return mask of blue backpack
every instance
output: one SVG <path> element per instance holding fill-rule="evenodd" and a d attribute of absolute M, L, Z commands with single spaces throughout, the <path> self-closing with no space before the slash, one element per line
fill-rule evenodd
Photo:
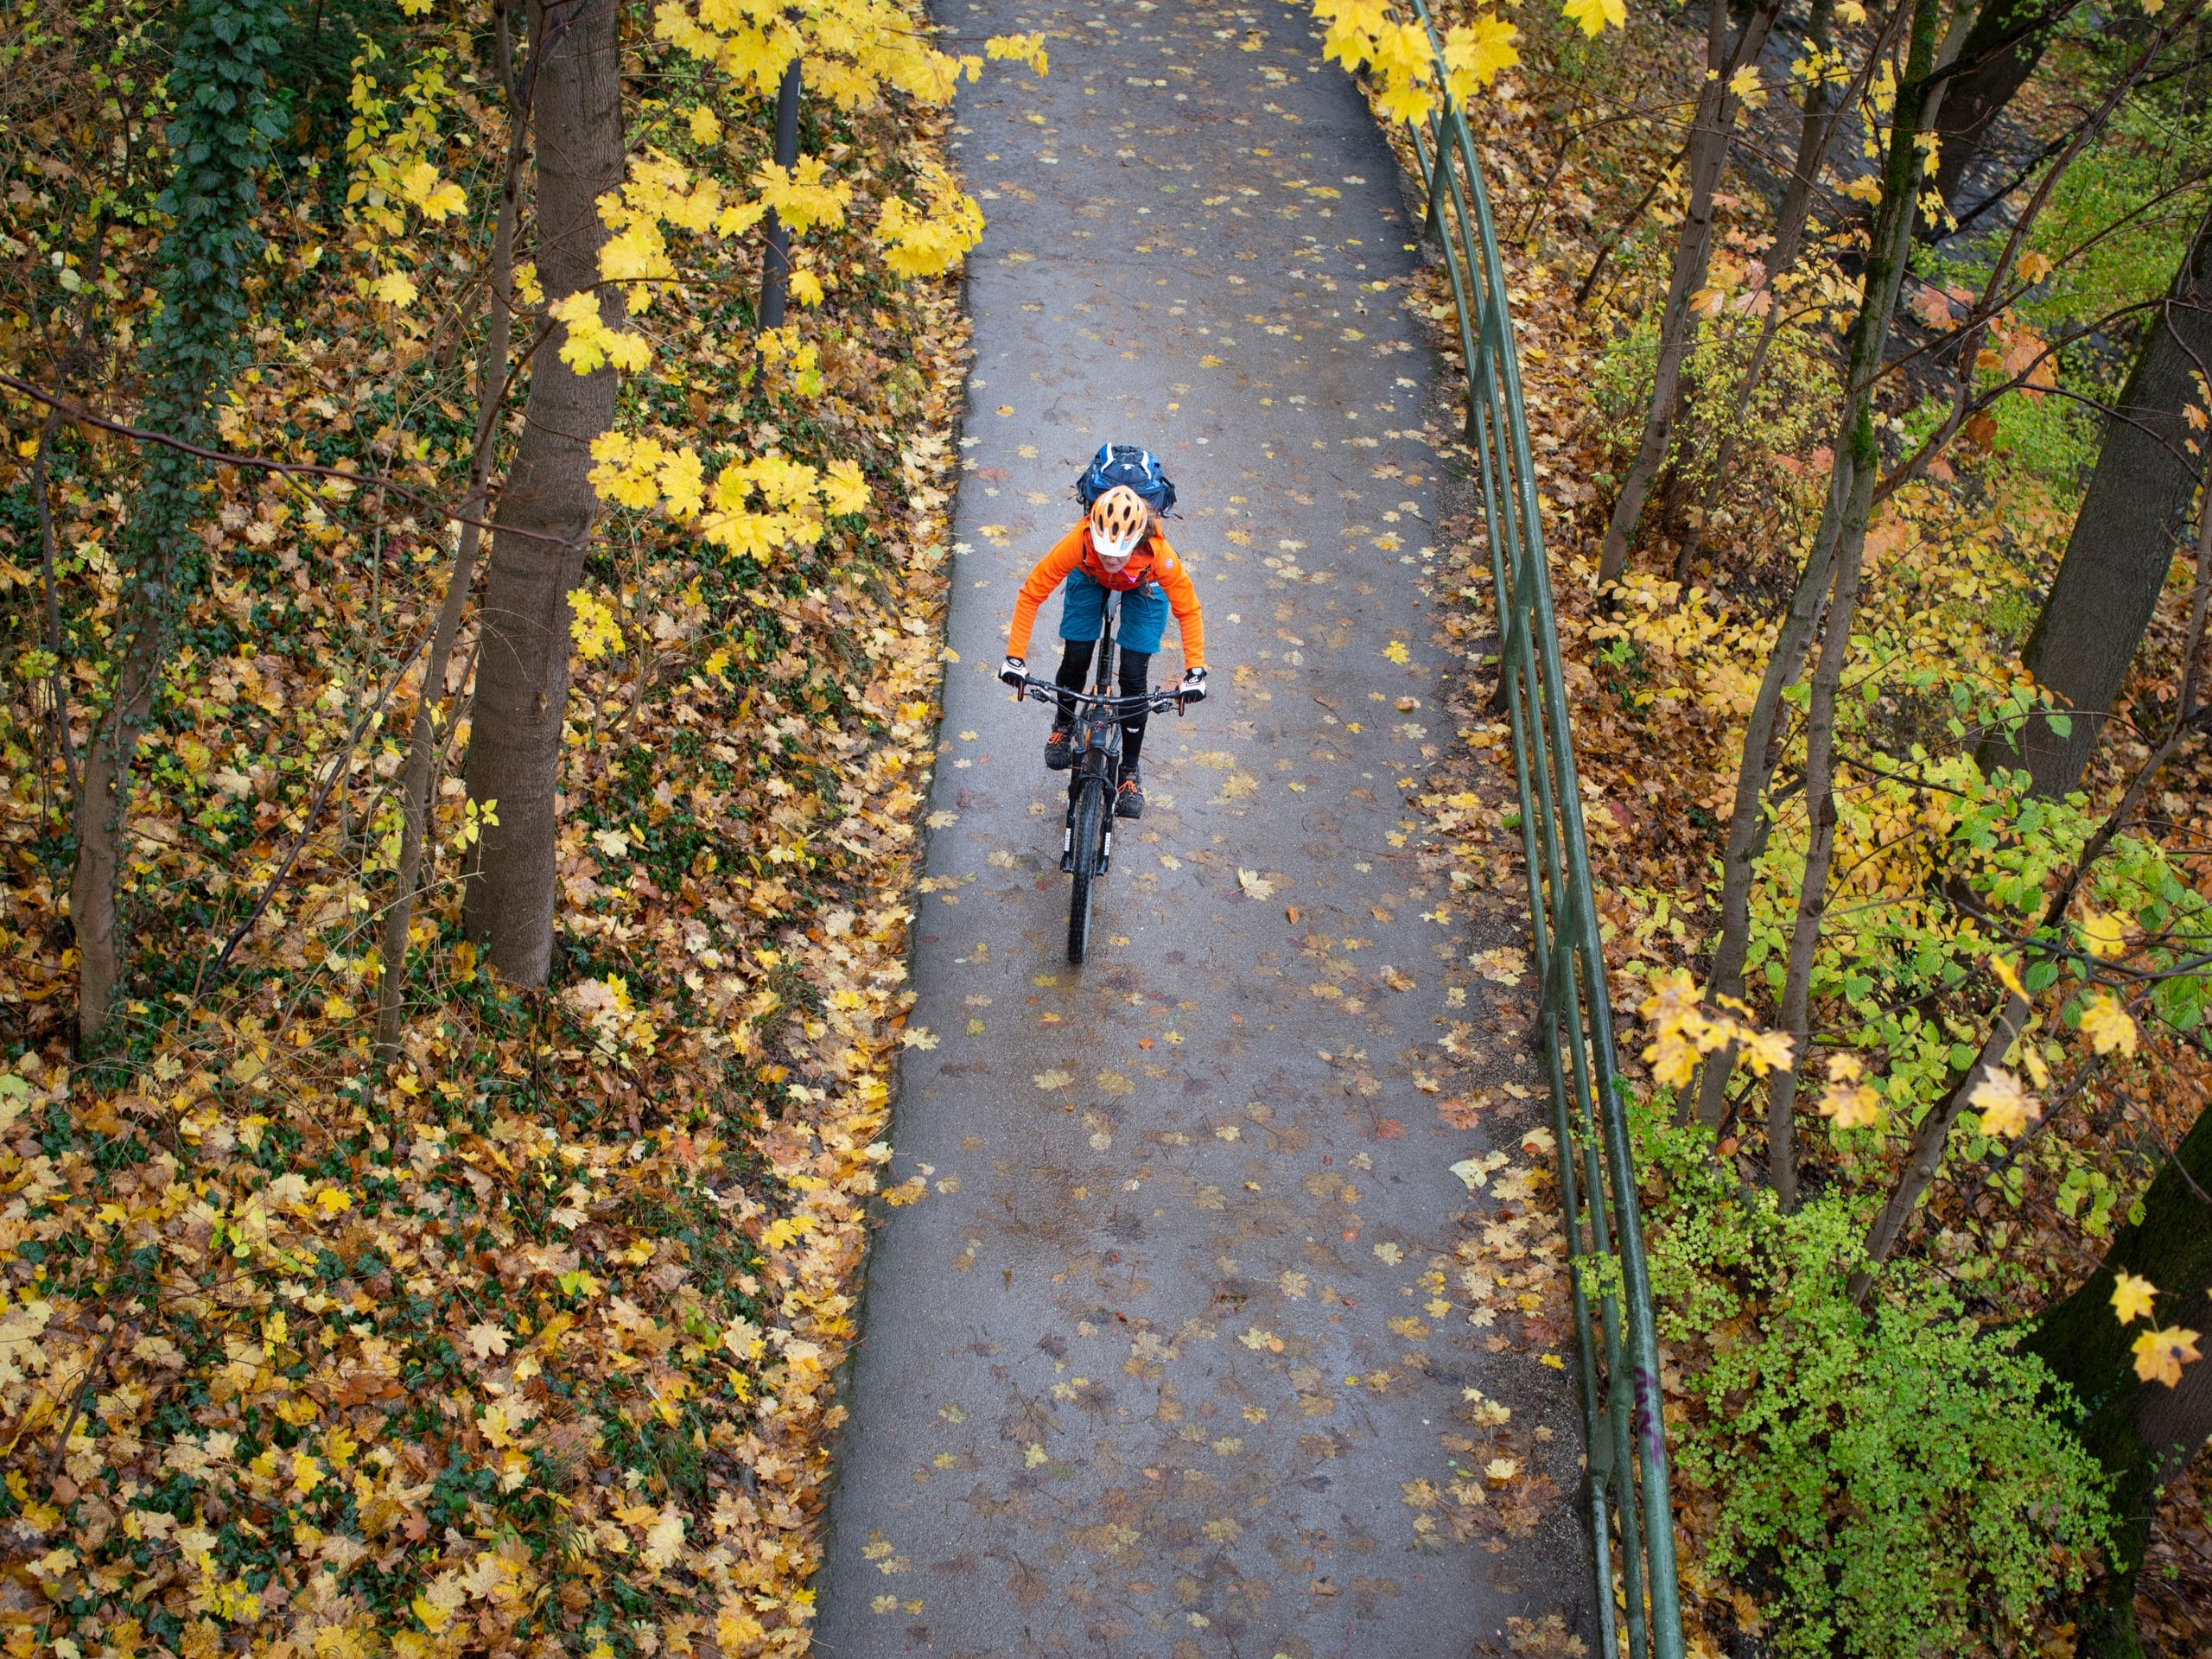
<path fill-rule="evenodd" d="M 1128 486 L 1150 507 L 1163 517 L 1172 511 L 1176 499 L 1175 486 L 1166 478 L 1159 459 L 1147 450 L 1135 446 L 1109 443 L 1103 445 L 1077 480 L 1074 493 L 1086 512 L 1098 497 L 1116 486 Z"/>

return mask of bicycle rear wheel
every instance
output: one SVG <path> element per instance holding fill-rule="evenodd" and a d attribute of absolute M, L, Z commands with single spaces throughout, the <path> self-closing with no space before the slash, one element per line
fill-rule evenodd
<path fill-rule="evenodd" d="M 1067 959 L 1071 965 L 1081 965 L 1085 958 L 1090 935 L 1093 889 L 1097 874 L 1107 804 L 1104 780 L 1095 775 L 1083 778 L 1074 815 L 1072 859 L 1072 881 L 1067 935 Z"/>

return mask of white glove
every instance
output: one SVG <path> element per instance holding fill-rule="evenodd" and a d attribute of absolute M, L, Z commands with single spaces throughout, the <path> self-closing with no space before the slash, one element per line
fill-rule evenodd
<path fill-rule="evenodd" d="M 1207 674 L 1205 667 L 1188 669 L 1179 685 L 1178 694 L 1186 704 L 1196 703 L 1204 701 L 1207 695 Z"/>
<path fill-rule="evenodd" d="M 1003 683 L 1018 690 L 1022 689 L 1027 675 L 1026 658 L 1008 655 L 1004 660 L 998 672 L 998 677 Z"/>

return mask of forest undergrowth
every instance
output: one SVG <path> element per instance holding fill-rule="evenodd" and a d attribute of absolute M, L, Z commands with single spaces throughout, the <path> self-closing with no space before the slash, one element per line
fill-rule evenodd
<path fill-rule="evenodd" d="M 902 190 L 943 191 L 942 110 L 894 92 L 871 111 L 810 114 L 855 216 L 813 225 L 789 327 L 756 334 L 757 238 L 693 249 L 681 301 L 646 322 L 661 369 L 624 387 L 622 426 L 823 473 L 841 486 L 787 543 L 741 556 L 670 518 L 620 512 L 604 526 L 572 604 L 575 663 L 561 774 L 559 965 L 543 992 L 500 982 L 462 933 L 461 874 L 486 821 L 457 776 L 481 632 L 474 610 L 456 632 L 396 1043 L 378 1046 L 379 934 L 405 828 L 396 791 L 470 474 L 491 215 L 509 131 L 479 7 L 332 7 L 332 36 L 291 41 L 289 157 L 261 181 L 245 362 L 217 411 L 223 453 L 373 474 L 372 485 L 218 461 L 207 469 L 169 684 L 143 739 L 121 900 L 136 940 L 118 1020 L 75 1058 L 68 807 L 120 633 L 116 549 L 141 459 L 128 426 L 162 238 L 147 175 L 166 162 L 146 96 L 148 20 L 88 9 L 31 8 L 14 36 L 0 233 L 21 304 L 0 327 L 0 370 L 70 393 L 60 412 L 7 395 L 0 532 L 10 695 L 0 706 L 8 878 L 0 923 L 0 1420 L 6 1430 L 0 1618 L 9 1654 L 288 1652 L 327 1659 L 488 1651 L 801 1653 L 807 1647 L 823 1485 L 869 1206 L 921 1194 L 880 1185 L 890 1079 L 904 1025 L 906 927 L 935 736 L 951 450 L 967 334 L 954 282 L 909 268 L 860 220 Z M 772 134 L 715 114 L 715 81 L 642 35 L 626 40 L 632 152 L 668 155 L 742 192 Z"/>
<path fill-rule="evenodd" d="M 2015 1344 L 2037 1315 L 2090 1276 L 2212 1090 L 2198 987 L 2152 1014 L 2147 978 L 2105 1027 L 2103 995 L 2031 966 L 2006 1093 L 1959 1117 L 1940 1168 L 1878 1269 L 1866 1267 L 1867 1228 L 1909 1177 L 1916 1133 L 1980 1046 L 1987 991 L 2017 974 L 2029 932 L 2005 908 L 2039 904 L 2152 753 L 2182 684 L 2192 590 L 2179 561 L 2075 801 L 2036 803 L 1974 758 L 1977 741 L 2040 704 L 2019 650 L 2067 543 L 2097 443 L 2088 398 L 2115 386 L 2114 353 L 2050 348 L 2069 321 L 2162 285 L 2187 228 L 2156 213 L 2067 257 L 2140 153 L 2058 193 L 2028 257 L 2036 292 L 1987 328 L 1978 385 L 2018 378 L 1877 503 L 1840 684 L 1834 863 L 1796 1092 L 1793 1201 L 1775 1202 L 1768 1098 L 1777 1070 L 1738 1064 L 1717 1128 L 1696 1121 L 1698 1062 L 1723 1043 L 1699 1015 L 1747 716 L 1823 500 L 1880 156 L 1872 130 L 1846 134 L 1790 269 L 1757 392 L 1726 408 L 1767 311 L 1771 206 L 1797 139 L 1788 65 L 1804 43 L 1777 41 L 1746 114 L 1745 156 L 1721 183 L 1682 423 L 1618 586 L 1598 579 L 1616 488 L 1635 448 L 1685 182 L 1678 162 L 1701 73 L 1702 16 L 1647 14 L 1596 40 L 1568 26 L 1524 28 L 1517 70 L 1469 105 L 1504 248 L 1616 1014 L 1632 1090 L 1660 1312 L 1693 1652 L 2075 1653 L 2074 1606 L 2113 1550 L 2097 1465 L 2066 1430 L 2042 1362 Z M 2118 873 L 2093 874 L 2075 909 L 2075 953 L 2089 969 L 2149 946 L 2165 921 L 2206 913 L 2212 764 L 2200 742 L 2152 780 Z M 1988 246 L 1963 238 L 1916 257 L 1875 410 L 1885 456 L 1907 458 L 1939 424 L 1944 378 L 1927 359 L 1979 284 Z M 2193 1655 L 2212 1640 L 2212 1549 L 2202 1498 L 2212 1469 L 2201 1452 L 2158 1511 L 2135 1604 L 2144 1652 Z M 1751 887 L 1746 1021 L 1777 1024 L 1808 841 L 1803 798 L 1782 789 Z M 1491 581 L 1478 524 L 1463 525 L 1443 582 L 1467 607 L 1446 628 L 1483 664 Z M 1450 287 L 1433 262 L 1408 302 L 1456 365 Z M 2032 144 L 2074 115 L 2038 87 L 2012 109 Z M 1783 777 L 1802 775 L 1810 661 L 1783 700 L 1797 712 Z M 1464 733 L 1510 778 L 1511 753 L 1480 727 Z"/>

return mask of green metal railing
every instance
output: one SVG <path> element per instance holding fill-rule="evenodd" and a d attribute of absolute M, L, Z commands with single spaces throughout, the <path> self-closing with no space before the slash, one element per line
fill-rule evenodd
<path fill-rule="evenodd" d="M 1408 124 L 1427 199 L 1424 237 L 1441 242 L 1467 374 L 1466 439 L 1478 461 L 1501 631 L 1500 682 L 1511 722 L 1540 1005 L 1539 1023 L 1556 1123 L 1560 1189 L 1570 1238 L 1578 1380 L 1588 1471 L 1582 1491 L 1601 1622 L 1611 1618 L 1618 1649 L 1630 1659 L 1678 1659 L 1683 1654 L 1656 1334 L 1551 592 L 1514 334 L 1497 239 L 1474 142 L 1463 114 L 1447 98 L 1433 122 Z M 1409 0 L 1437 54 L 1437 83 L 1444 83 L 1441 44 L 1425 0 Z"/>

